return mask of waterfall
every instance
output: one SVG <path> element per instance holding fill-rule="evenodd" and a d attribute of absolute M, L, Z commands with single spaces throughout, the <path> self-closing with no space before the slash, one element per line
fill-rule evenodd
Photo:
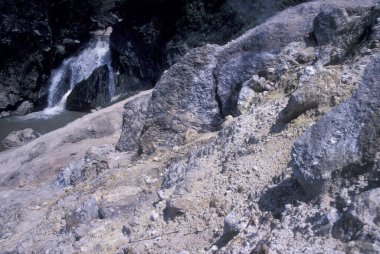
<path fill-rule="evenodd" d="M 97 36 L 89 42 L 86 48 L 77 55 L 64 60 L 60 67 L 52 72 L 51 80 L 48 97 L 48 107 L 43 111 L 48 114 L 55 114 L 64 110 L 67 97 L 76 84 L 88 78 L 95 69 L 103 65 L 107 64 L 110 71 L 110 85 L 111 98 L 115 93 L 115 81 L 113 71 L 111 64 L 111 55 L 109 47 L 109 37 L 105 36 Z"/>

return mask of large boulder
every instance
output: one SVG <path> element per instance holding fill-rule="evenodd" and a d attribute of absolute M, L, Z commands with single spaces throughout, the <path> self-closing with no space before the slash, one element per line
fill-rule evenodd
<path fill-rule="evenodd" d="M 67 98 L 66 107 L 69 110 L 78 111 L 82 111 L 87 112 L 98 107 L 103 107 L 109 104 L 111 100 L 112 96 L 110 86 L 111 80 L 110 75 L 113 75 L 107 65 L 104 65 L 94 70 L 88 79 L 84 80 L 77 84 Z"/>
<path fill-rule="evenodd" d="M 123 121 L 123 126 L 121 136 L 116 147 L 117 150 L 122 151 L 126 151 L 137 152 L 139 147 L 139 140 L 146 118 L 146 114 L 148 106 L 148 103 L 151 97 L 151 91 L 145 92 L 138 95 L 132 100 L 128 101 L 124 106 Z"/>
<path fill-rule="evenodd" d="M 309 197 L 315 197 L 320 194 L 338 188 L 340 183 L 345 179 L 349 181 L 355 181 L 357 175 L 364 174 L 368 184 L 372 187 L 380 186 L 378 178 L 379 170 L 376 166 L 375 159 L 379 155 L 380 149 L 380 56 L 377 56 L 367 67 L 359 88 L 355 95 L 348 101 L 340 105 L 331 112 L 326 115 L 316 124 L 305 133 L 294 145 L 292 155 L 295 175 Z"/>
<path fill-rule="evenodd" d="M 190 52 L 183 58 L 166 72 L 163 75 L 153 91 L 152 97 L 148 106 L 147 119 L 143 130 L 140 144 L 142 152 L 149 153 L 153 152 L 158 146 L 169 147 L 182 142 L 184 138 L 182 134 L 191 129 L 202 132 L 208 132 L 217 130 L 222 119 L 221 111 L 218 104 L 216 83 L 214 79 L 213 72 L 217 62 L 216 56 L 221 48 L 217 46 L 209 45 Z"/>

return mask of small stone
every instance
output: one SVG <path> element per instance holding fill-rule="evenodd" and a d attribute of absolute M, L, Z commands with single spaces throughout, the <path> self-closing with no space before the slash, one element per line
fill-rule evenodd
<path fill-rule="evenodd" d="M 276 72 L 275 68 L 268 68 L 267 71 L 269 74 L 274 74 Z"/>
<path fill-rule="evenodd" d="M 150 220 L 153 221 L 157 221 L 159 218 L 160 217 L 158 213 L 154 211 L 152 212 L 151 212 L 150 216 Z"/>
<path fill-rule="evenodd" d="M 126 226 L 123 226 L 122 231 L 123 235 L 126 236 L 130 236 L 132 232 L 133 231 L 129 228 L 131 227 Z"/>
<path fill-rule="evenodd" d="M 99 220 L 100 219 L 105 220 L 103 219 L 111 218 L 116 215 L 117 212 L 112 208 L 108 207 L 109 208 L 104 207 L 100 207 L 98 211 Z"/>
<path fill-rule="evenodd" d="M 25 186 L 25 179 L 23 177 L 19 177 L 21 178 L 18 180 L 18 186 L 21 188 Z"/>

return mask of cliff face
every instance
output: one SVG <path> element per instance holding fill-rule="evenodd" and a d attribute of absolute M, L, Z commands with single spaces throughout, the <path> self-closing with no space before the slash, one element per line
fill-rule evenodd
<path fill-rule="evenodd" d="M 22 147 L 0 153 L 0 248 L 6 252 L 126 253 L 376 253 L 380 251 L 379 201 L 380 177 L 380 102 L 380 3 L 376 0 L 321 0 L 302 4 L 283 11 L 224 45 L 207 45 L 189 51 L 165 72 L 151 91 L 146 91 L 113 106 L 88 115 L 54 132 L 42 136 Z"/>

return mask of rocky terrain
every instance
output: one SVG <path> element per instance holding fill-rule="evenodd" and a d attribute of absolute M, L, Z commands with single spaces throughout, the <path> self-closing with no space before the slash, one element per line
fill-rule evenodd
<path fill-rule="evenodd" d="M 132 89 L 141 90 L 153 87 L 163 71 L 171 65 L 190 49 L 209 43 L 223 44 L 235 37 L 256 23 L 260 22 L 277 11 L 303 1 L 301 0 L 256 0 L 252 1 L 236 0 L 197 1 L 191 0 L 144 0 L 140 1 L 120 0 L 109 0 L 105 1 L 91 0 L 78 1 L 70 0 L 15 0 L 5 0 L 0 2 L 0 74 L 0 118 L 12 115 L 22 115 L 43 109 L 47 104 L 48 92 L 52 71 L 58 67 L 64 59 L 76 54 L 87 45 L 96 31 L 112 27 L 114 31 L 110 38 L 113 55 L 113 64 L 118 74 L 117 82 L 121 92 Z"/>
<path fill-rule="evenodd" d="M 112 106 L 87 115 L 56 131 L 43 135 L 23 146 L 0 153 L 0 249 L 2 253 L 281 253 L 380 253 L 380 2 L 376 0 L 317 0 L 288 8 L 222 46 L 210 44 L 190 50 L 161 75 L 153 90 L 145 91 Z"/>

